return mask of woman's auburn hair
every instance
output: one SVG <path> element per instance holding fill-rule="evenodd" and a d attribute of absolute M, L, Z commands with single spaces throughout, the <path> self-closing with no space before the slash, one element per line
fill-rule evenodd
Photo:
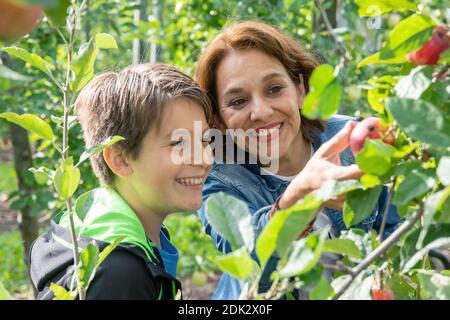
<path fill-rule="evenodd" d="M 303 75 L 305 88 L 305 92 L 308 93 L 309 89 L 308 85 L 309 79 L 313 71 L 320 63 L 318 57 L 308 50 L 299 45 L 294 39 L 272 26 L 260 21 L 245 21 L 230 26 L 221 33 L 207 46 L 198 59 L 196 71 L 195 79 L 204 90 L 206 90 L 211 97 L 214 115 L 219 115 L 219 110 L 217 102 L 216 83 L 216 76 L 217 68 L 221 61 L 230 53 L 237 50 L 256 49 L 260 50 L 269 55 L 274 57 L 280 61 L 295 84 L 299 84 L 299 74 Z M 303 136 L 310 142 L 317 141 L 318 133 L 322 132 L 325 127 L 325 122 L 318 120 L 310 120 L 301 115 L 301 128 Z"/>

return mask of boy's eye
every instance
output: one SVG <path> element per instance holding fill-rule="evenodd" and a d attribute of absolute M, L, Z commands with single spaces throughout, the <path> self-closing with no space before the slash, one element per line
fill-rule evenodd
<path fill-rule="evenodd" d="M 246 103 L 246 99 L 241 98 L 238 98 L 234 99 L 229 102 L 229 106 L 236 109 L 242 108 L 245 104 Z"/>

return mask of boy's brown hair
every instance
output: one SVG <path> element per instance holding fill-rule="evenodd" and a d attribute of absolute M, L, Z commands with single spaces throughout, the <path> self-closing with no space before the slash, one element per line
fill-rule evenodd
<path fill-rule="evenodd" d="M 258 21 L 244 21 L 230 26 L 222 32 L 207 46 L 198 59 L 195 79 L 203 89 L 207 91 L 212 99 L 213 111 L 215 115 L 219 115 L 219 109 L 217 104 L 216 81 L 216 76 L 217 68 L 221 61 L 233 51 L 245 50 L 254 48 L 262 51 L 267 54 L 276 58 L 282 63 L 290 77 L 295 84 L 299 84 L 299 75 L 302 73 L 307 94 L 309 90 L 308 85 L 309 79 L 313 71 L 320 63 L 318 57 L 298 44 L 294 39 L 272 26 L 266 23 Z M 324 123 L 319 120 L 311 120 L 306 118 L 301 115 L 301 128 L 303 136 L 310 141 L 314 141 L 317 137 L 317 132 L 324 131 Z"/>
<path fill-rule="evenodd" d="M 126 139 L 116 144 L 125 154 L 133 159 L 138 157 L 142 141 L 146 134 L 153 128 L 160 129 L 164 108 L 171 101 L 177 98 L 187 98 L 199 104 L 204 110 L 208 123 L 211 123 L 212 115 L 212 108 L 207 94 L 192 78 L 172 66 L 163 64 L 139 64 L 129 66 L 119 72 L 106 72 L 94 78 L 81 91 L 75 103 L 76 114 L 83 130 L 86 147 L 90 148 L 101 143 L 110 136 L 120 135 Z M 111 184 L 113 180 L 113 174 L 107 165 L 101 153 L 91 157 L 91 162 L 95 173 L 102 183 Z"/>

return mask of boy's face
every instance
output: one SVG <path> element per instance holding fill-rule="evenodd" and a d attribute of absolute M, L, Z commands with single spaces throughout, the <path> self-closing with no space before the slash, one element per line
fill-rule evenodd
<path fill-rule="evenodd" d="M 131 184 L 130 188 L 144 208 L 165 213 L 196 210 L 202 205 L 202 188 L 211 167 L 212 152 L 208 143 L 203 140 L 203 132 L 209 129 L 202 107 L 195 102 L 186 98 L 178 98 L 164 109 L 159 132 L 156 128 L 151 130 L 143 139 L 138 159 L 129 159 L 129 164 L 133 172 L 127 179 Z M 180 132 L 184 132 L 183 137 L 172 133 Z M 179 163 L 181 154 L 184 163 Z M 196 125 L 196 135 L 194 135 L 194 125 Z M 185 152 L 180 152 L 181 147 Z M 193 161 L 196 156 L 197 162 Z"/>

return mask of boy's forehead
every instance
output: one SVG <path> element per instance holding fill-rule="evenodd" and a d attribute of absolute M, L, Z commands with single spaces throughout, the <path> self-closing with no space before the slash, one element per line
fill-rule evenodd
<path fill-rule="evenodd" d="M 201 130 L 202 132 L 209 127 L 206 121 L 206 117 L 203 108 L 196 102 L 186 98 L 184 99 L 177 99 L 171 103 L 164 109 L 159 126 L 160 128 L 158 135 L 164 138 L 170 138 L 174 131 L 181 129 L 192 131 L 196 125 L 201 125 Z"/>

